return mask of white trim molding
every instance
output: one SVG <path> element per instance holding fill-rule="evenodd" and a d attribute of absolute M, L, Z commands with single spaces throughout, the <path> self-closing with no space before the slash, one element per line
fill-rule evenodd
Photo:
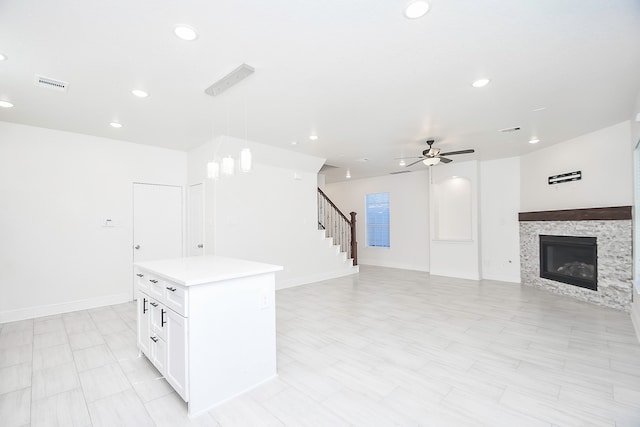
<path fill-rule="evenodd" d="M 124 303 L 132 301 L 130 292 L 88 299 L 48 305 L 44 305 L 0 312 L 0 323 L 12 322 L 45 316 L 53 315 L 111 305 Z"/>

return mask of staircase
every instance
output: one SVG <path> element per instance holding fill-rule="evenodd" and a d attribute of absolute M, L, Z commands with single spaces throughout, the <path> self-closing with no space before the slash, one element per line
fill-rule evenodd
<path fill-rule="evenodd" d="M 356 228 L 356 212 L 350 212 L 350 218 L 347 218 L 320 188 L 318 188 L 318 228 L 322 235 L 330 244 L 335 246 L 337 252 L 343 254 L 345 261 L 350 260 L 353 266 L 357 266 L 357 251 Z"/>
<path fill-rule="evenodd" d="M 351 275 L 359 273 L 359 268 L 357 264 L 357 245 L 354 234 L 352 238 L 351 230 L 355 233 L 355 212 L 351 214 L 354 220 L 347 220 L 346 216 L 340 212 L 322 191 L 318 188 L 318 230 L 311 228 L 307 230 L 309 238 L 300 239 L 304 242 L 298 249 L 300 256 L 297 262 L 289 266 L 288 272 L 291 279 L 280 278 L 276 284 L 277 290 Z"/>

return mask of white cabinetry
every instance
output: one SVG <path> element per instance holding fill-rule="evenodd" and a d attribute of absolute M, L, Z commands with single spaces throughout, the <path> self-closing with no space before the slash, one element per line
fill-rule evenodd
<path fill-rule="evenodd" d="M 166 336 L 166 342 L 172 345 L 167 347 L 166 357 L 167 355 L 166 364 L 165 377 L 168 382 L 185 401 L 187 400 L 187 377 L 186 373 L 187 351 L 187 319 L 171 310 L 167 311 Z"/>
<path fill-rule="evenodd" d="M 150 322 L 149 301 L 149 297 L 145 294 L 138 291 L 137 294 L 138 324 L 137 340 L 139 349 L 146 355 L 150 355 Z"/>
<path fill-rule="evenodd" d="M 188 403 L 189 416 L 195 416 L 276 376 L 275 317 L 275 273 L 283 267 L 215 256 L 198 256 L 168 260 L 136 263 L 138 306 L 138 344 L 140 351 L 148 357 L 180 396 Z"/>
<path fill-rule="evenodd" d="M 188 320 L 181 314 L 175 312 L 171 307 L 182 309 L 181 313 L 185 312 L 184 305 L 176 304 L 173 298 L 169 304 L 169 296 L 177 293 L 182 296 L 179 301 L 185 301 L 186 289 L 161 279 L 149 273 L 138 273 L 138 308 L 139 312 L 138 335 L 138 345 L 140 349 L 162 374 L 184 400 L 188 400 L 187 392 L 186 359 L 187 348 L 186 343 Z M 143 279 L 147 282 L 139 286 Z"/>

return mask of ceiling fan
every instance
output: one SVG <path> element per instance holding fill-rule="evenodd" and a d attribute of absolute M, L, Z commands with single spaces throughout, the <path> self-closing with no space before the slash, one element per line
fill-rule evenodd
<path fill-rule="evenodd" d="M 448 156 L 453 155 L 474 153 L 476 151 L 474 149 L 470 149 L 441 153 L 441 149 L 432 147 L 435 141 L 436 140 L 427 140 L 426 142 L 430 147 L 422 152 L 422 156 L 418 157 L 401 158 L 400 160 L 409 159 L 419 159 L 405 166 L 408 167 L 412 166 L 422 161 L 425 165 L 432 166 L 436 165 L 441 162 L 446 164 L 452 162 L 452 160 L 442 156 Z"/>

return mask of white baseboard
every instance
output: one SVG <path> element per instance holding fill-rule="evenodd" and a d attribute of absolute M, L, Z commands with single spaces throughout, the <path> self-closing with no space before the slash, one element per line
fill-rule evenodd
<path fill-rule="evenodd" d="M 355 274 L 359 272 L 359 266 L 354 266 L 347 269 L 344 269 L 305 276 L 295 278 L 286 280 L 276 280 L 276 290 L 284 289 L 307 284 L 336 278 Z"/>
<path fill-rule="evenodd" d="M 521 278 L 520 276 L 498 275 L 486 275 L 481 279 L 485 280 L 489 280 L 496 281 L 513 283 L 520 284 L 521 282 Z"/>
<path fill-rule="evenodd" d="M 433 268 L 430 272 L 430 275 L 435 276 L 439 276 L 464 279 L 470 280 L 474 280 L 476 281 L 481 280 L 478 274 L 473 274 L 461 273 L 457 271 L 433 271 Z"/>
<path fill-rule="evenodd" d="M 394 263 L 394 262 L 389 263 L 385 262 L 380 262 L 376 260 L 369 260 L 365 258 L 359 257 L 359 265 L 367 265 L 380 267 L 400 269 L 414 271 L 429 272 L 429 268 L 426 266 L 421 266 L 413 264 Z"/>
<path fill-rule="evenodd" d="M 131 292 L 119 294 L 87 299 L 55 304 L 39 306 L 13 310 L 0 311 L 0 323 L 12 322 L 39 317 L 53 315 L 75 311 L 88 309 L 105 306 L 123 303 L 131 301 Z"/>

